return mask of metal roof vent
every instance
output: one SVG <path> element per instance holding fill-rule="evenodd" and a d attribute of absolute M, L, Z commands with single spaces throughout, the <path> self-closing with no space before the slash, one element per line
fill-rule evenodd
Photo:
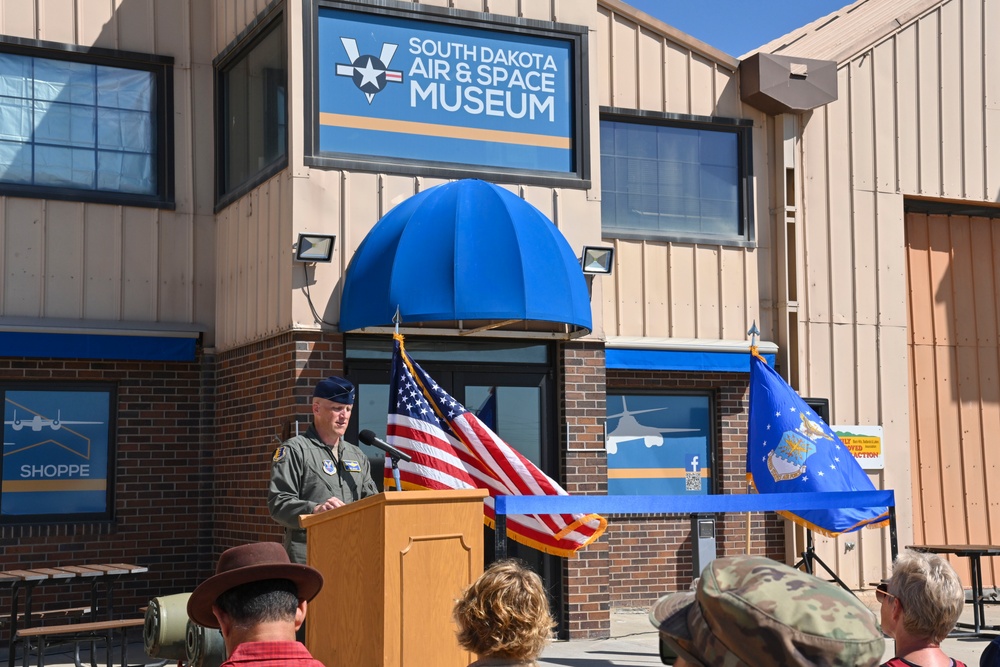
<path fill-rule="evenodd" d="M 837 99 L 837 62 L 831 61 L 799 58 L 762 53 L 757 53 L 740 62 L 740 93 L 743 101 L 769 114 L 794 113 L 811 110 Z"/>

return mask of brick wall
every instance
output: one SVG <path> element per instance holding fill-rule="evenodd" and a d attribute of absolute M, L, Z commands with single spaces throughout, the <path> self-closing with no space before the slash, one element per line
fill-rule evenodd
<path fill-rule="evenodd" d="M 270 519 L 265 502 L 271 456 L 279 440 L 289 437 L 297 417 L 303 430 L 311 420 L 310 397 L 316 380 L 343 370 L 343 340 L 340 334 L 288 333 L 214 356 L 202 355 L 193 363 L 173 363 L 0 359 L 0 380 L 24 380 L 108 382 L 117 386 L 116 518 L 113 523 L 69 523 L 0 527 L 0 569 L 67 565 L 86 562 L 134 562 L 149 567 L 149 573 L 123 580 L 123 608 L 144 606 L 153 597 L 189 591 L 213 571 L 219 554 L 226 548 L 253 540 L 281 540 L 281 528 Z M 89 589 L 41 586 L 34 596 L 40 606 L 84 603 Z"/>
<path fill-rule="evenodd" d="M 605 393 L 605 357 L 603 344 L 596 342 L 572 342 L 560 345 L 558 361 L 561 381 L 559 400 L 560 417 L 567 426 L 569 442 L 561 442 L 563 473 L 566 491 L 572 495 L 607 495 L 607 461 L 604 447 Z M 569 638 L 608 637 L 610 633 L 610 619 L 609 574 L 613 556 L 607 534 L 578 552 L 575 558 L 564 560 L 564 616 L 567 620 L 566 629 Z"/>
<path fill-rule="evenodd" d="M 115 493 L 115 520 L 111 523 L 56 523 L 43 525 L 0 527 L 0 569 L 58 566 L 90 562 L 129 562 L 147 566 L 150 572 L 123 580 L 123 609 L 140 608 L 152 597 L 191 590 L 205 573 L 211 525 L 209 507 L 201 491 L 210 478 L 209 445 L 205 442 L 210 422 L 210 405 L 213 380 L 209 364 L 200 359 L 190 363 L 138 362 L 0 358 L 0 379 L 5 381 L 106 382 L 117 386 L 117 437 Z M 37 589 L 35 599 L 39 605 L 73 606 L 86 600 L 88 586 L 42 586 Z"/>
<path fill-rule="evenodd" d="M 611 551 L 609 574 L 610 603 L 613 608 L 647 608 L 661 595 L 669 591 L 686 590 L 692 582 L 692 547 L 690 518 L 674 516 L 619 516 L 614 517 L 606 535 Z M 731 373 L 625 371 L 613 369 L 607 372 L 607 391 L 626 390 L 675 391 L 679 390 L 710 391 L 714 396 L 716 419 L 716 492 L 727 494 L 746 493 L 746 446 L 749 373 Z M 780 560 L 784 559 L 784 521 L 774 513 L 751 513 L 749 552 Z M 746 525 L 747 517 L 742 514 L 717 515 L 716 538 L 718 556 L 748 553 Z"/>
<path fill-rule="evenodd" d="M 563 443 L 563 473 L 567 491 L 572 494 L 605 494 L 607 490 L 607 461 L 604 447 L 605 391 L 624 390 L 684 390 L 711 391 L 716 407 L 716 482 L 720 493 L 745 493 L 745 447 L 747 428 L 748 373 L 697 373 L 606 370 L 603 345 L 591 342 L 571 342 L 560 346 L 561 415 L 568 427 L 569 443 Z M 689 517 L 636 515 L 612 515 L 605 536 L 564 563 L 565 611 L 569 638 L 606 637 L 610 632 L 610 609 L 647 608 L 665 592 L 688 589 L 692 579 L 691 523 Z M 751 513 L 749 552 L 780 559 L 784 558 L 784 527 L 781 519 L 774 514 Z M 719 556 L 747 552 L 746 515 L 719 515 L 716 534 Z"/>
<path fill-rule="evenodd" d="M 301 432 L 311 423 L 311 400 L 313 388 L 318 380 L 328 376 L 343 374 L 343 335 L 299 332 L 290 332 L 217 355 L 216 435 L 212 444 L 214 477 L 210 494 L 214 509 L 214 560 L 225 549 L 251 541 L 264 540 L 281 541 L 282 529 L 271 519 L 266 503 L 272 453 L 279 443 L 294 434 L 294 426 L 297 420 Z"/>
<path fill-rule="evenodd" d="M 150 572 L 125 583 L 125 604 L 143 606 L 151 597 L 190 590 L 213 570 L 219 552 L 252 540 L 280 540 L 282 530 L 270 519 L 265 502 L 271 455 L 278 442 L 309 423 L 311 389 L 319 378 L 343 372 L 344 338 L 338 334 L 291 332 L 190 363 L 157 363 L 0 359 L 0 378 L 10 380 L 94 381 L 113 382 L 118 388 L 116 519 L 113 524 L 61 524 L 0 528 L 0 567 L 63 565 L 87 561 L 134 562 L 149 566 Z M 569 442 L 561 442 L 563 476 L 570 494 L 606 494 L 607 466 L 604 437 L 605 389 L 687 389 L 712 391 L 716 401 L 717 480 L 723 493 L 744 493 L 747 374 L 606 371 L 602 343 L 572 342 L 559 345 L 560 418 L 567 425 Z M 663 592 L 688 588 L 691 578 L 690 520 L 685 517 L 614 515 L 604 536 L 564 564 L 564 611 L 569 638 L 608 637 L 611 608 L 646 608 Z M 751 551 L 780 559 L 784 556 L 784 524 L 775 514 L 751 515 Z M 716 528 L 720 556 L 746 550 L 745 516 L 724 515 Z M 40 604 L 56 593 L 38 589 Z"/>

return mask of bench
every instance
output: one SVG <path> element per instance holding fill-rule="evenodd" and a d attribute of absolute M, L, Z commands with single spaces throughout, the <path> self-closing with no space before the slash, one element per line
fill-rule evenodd
<path fill-rule="evenodd" d="M 32 621 L 44 621 L 49 619 L 64 618 L 73 618 L 82 617 L 90 614 L 93 609 L 89 606 L 76 607 L 52 609 L 45 609 L 32 612 Z M 0 626 L 7 625 L 10 620 L 9 613 L 0 617 Z M 24 612 L 18 612 L 17 619 L 19 623 L 24 620 L 25 616 Z"/>
<path fill-rule="evenodd" d="M 27 665 L 27 655 L 31 640 L 36 640 L 38 649 L 38 667 L 44 667 L 44 655 L 46 643 L 49 639 L 61 639 L 60 643 L 73 642 L 76 646 L 76 664 L 80 665 L 79 652 L 79 643 L 86 641 L 95 642 L 102 639 L 107 642 L 109 654 L 112 648 L 112 633 L 117 630 L 122 630 L 122 665 L 126 665 L 127 642 L 123 634 L 128 628 L 143 626 L 145 622 L 145 617 L 110 620 L 39 626 L 17 629 L 16 638 L 25 642 L 25 661 Z"/>

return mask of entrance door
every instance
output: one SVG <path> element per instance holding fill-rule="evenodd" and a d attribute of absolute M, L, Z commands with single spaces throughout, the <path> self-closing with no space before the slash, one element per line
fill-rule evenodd
<path fill-rule="evenodd" d="M 517 450 L 550 476 L 558 481 L 558 459 L 558 447 L 543 447 L 544 422 L 543 398 L 547 389 L 547 376 L 532 378 L 539 383 L 517 384 L 530 378 L 523 375 L 456 373 L 456 381 L 464 388 L 467 408 L 471 405 L 483 421 L 506 442 Z M 561 564 L 559 559 L 508 539 L 507 549 L 508 557 L 521 559 L 542 576 L 554 601 L 561 600 Z M 487 525 L 484 529 L 484 551 L 486 563 L 495 561 L 495 531 Z M 561 603 L 553 610 L 557 622 L 561 622 Z"/>
<path fill-rule="evenodd" d="M 407 352 L 434 380 L 467 409 L 474 412 L 503 439 L 555 480 L 559 481 L 558 433 L 555 422 L 555 396 L 550 346 L 543 344 L 532 344 L 515 341 L 430 341 L 407 339 Z M 358 387 L 355 415 L 347 434 L 348 440 L 356 443 L 359 430 L 370 429 L 381 437 L 386 434 L 392 342 L 384 339 L 348 340 L 347 375 Z M 552 598 L 554 615 L 562 628 L 561 564 L 559 559 L 509 540 L 508 555 L 523 560 L 542 577 Z M 380 450 L 360 445 L 368 454 L 376 483 L 383 489 L 384 456 Z M 486 565 L 494 560 L 494 530 L 484 526 L 484 549 Z"/>

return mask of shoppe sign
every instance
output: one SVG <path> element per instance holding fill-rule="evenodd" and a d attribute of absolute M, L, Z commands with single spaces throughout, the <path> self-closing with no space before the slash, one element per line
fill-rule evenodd
<path fill-rule="evenodd" d="M 97 519 L 110 517 L 110 480 L 111 476 L 113 387 L 102 385 L 59 386 L 41 383 L 33 386 L 18 385 L 0 388 L 4 401 L 3 455 L 1 464 L 0 521 L 16 523 L 42 519 Z"/>
<path fill-rule="evenodd" d="M 460 165 L 490 170 L 545 173 L 560 177 L 583 178 L 581 153 L 580 62 L 585 31 L 544 30 L 510 20 L 503 24 L 469 18 L 489 16 L 453 11 L 446 15 L 380 8 L 377 14 L 343 3 L 329 3 L 318 7 L 316 48 L 317 78 L 314 158 L 335 157 L 409 165 L 454 167 Z"/>

